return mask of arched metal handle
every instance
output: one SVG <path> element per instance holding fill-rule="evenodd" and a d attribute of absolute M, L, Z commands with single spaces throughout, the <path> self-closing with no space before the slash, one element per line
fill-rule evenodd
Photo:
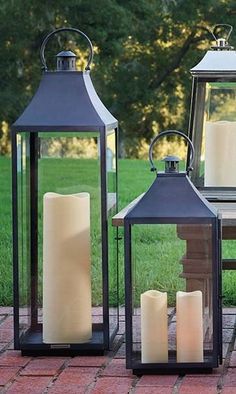
<path fill-rule="evenodd" d="M 168 130 L 160 133 L 156 136 L 155 136 L 150 145 L 149 150 L 149 159 L 151 166 L 151 171 L 156 171 L 156 167 L 154 166 L 153 157 L 153 147 L 154 145 L 159 139 L 168 135 L 178 135 L 184 138 L 188 143 L 190 147 L 190 163 L 187 169 L 187 173 L 190 173 L 188 172 L 192 171 L 192 165 L 194 160 L 194 156 L 195 152 L 194 147 L 191 140 L 190 141 L 189 137 L 182 132 L 175 130 Z"/>
<path fill-rule="evenodd" d="M 91 42 L 87 35 L 78 29 L 74 28 L 60 28 L 53 31 L 46 36 L 41 46 L 40 51 L 40 58 L 42 63 L 42 67 L 46 72 L 47 70 L 47 66 L 45 58 L 45 48 L 50 38 L 54 35 L 58 33 L 66 31 L 70 31 L 75 32 L 82 36 L 87 40 L 89 46 L 90 54 L 89 52 L 89 57 L 85 70 L 90 70 L 90 66 L 92 62 L 93 58 L 93 47 Z"/>
<path fill-rule="evenodd" d="M 217 24 L 217 26 L 216 24 L 211 32 L 212 35 L 215 40 L 217 41 L 218 37 L 217 39 L 217 35 L 216 31 L 218 27 L 220 27 L 224 26 L 229 28 L 229 29 L 228 33 L 226 37 L 226 41 L 228 42 L 228 40 L 231 34 L 233 29 L 232 25 L 226 24 Z"/>

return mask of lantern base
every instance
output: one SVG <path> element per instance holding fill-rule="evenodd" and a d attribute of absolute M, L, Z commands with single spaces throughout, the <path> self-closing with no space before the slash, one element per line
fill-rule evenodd
<path fill-rule="evenodd" d="M 204 367 L 197 369 L 195 367 L 191 368 L 187 367 L 188 368 L 177 368 L 171 369 L 173 368 L 165 367 L 167 368 L 147 369 L 134 369 L 132 370 L 133 374 L 137 376 L 148 375 L 159 375 L 157 374 L 166 375 L 174 374 L 185 375 L 186 373 L 197 374 L 201 373 L 205 374 L 209 374 L 212 373 L 213 368 L 208 368 Z"/>
<path fill-rule="evenodd" d="M 31 349 L 33 350 L 21 350 L 21 355 L 23 356 L 38 357 L 42 356 L 43 357 L 53 357 L 58 356 L 62 357 L 87 356 L 102 356 L 104 355 L 106 351 L 105 349 L 101 350 L 97 349 L 88 349 L 84 350 L 74 349 L 47 349 L 35 350 Z"/>
<path fill-rule="evenodd" d="M 180 375 L 188 373 L 211 373 L 214 368 L 218 367 L 218 361 L 212 359 L 212 352 L 206 351 L 204 353 L 204 361 L 199 363 L 193 362 L 176 362 L 176 351 L 169 351 L 168 362 L 164 363 L 141 363 L 141 352 L 137 351 L 132 353 L 132 358 L 126 357 L 127 361 L 126 367 L 133 370 L 133 374 L 139 376 L 147 374 L 180 374 Z"/>
<path fill-rule="evenodd" d="M 20 338 L 19 346 L 15 346 L 16 350 L 21 350 L 23 356 L 62 356 L 85 355 L 103 355 L 106 350 L 109 350 L 109 341 L 105 341 L 104 336 L 104 325 L 100 323 L 95 323 L 92 327 L 92 336 L 91 340 L 85 343 L 71 343 L 65 344 L 61 343 L 55 344 L 47 344 L 43 342 L 42 331 L 42 324 L 37 325 L 36 329 L 31 328 L 22 334 Z M 110 338 L 110 341 L 112 341 L 116 334 L 117 330 L 116 329 Z"/>

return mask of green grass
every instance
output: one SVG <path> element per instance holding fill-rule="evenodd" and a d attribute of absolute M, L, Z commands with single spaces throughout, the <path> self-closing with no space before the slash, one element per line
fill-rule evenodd
<path fill-rule="evenodd" d="M 135 287 L 137 299 L 141 292 L 151 288 L 168 291 L 169 299 L 173 304 L 176 290 L 184 289 L 184 280 L 178 277 L 182 267 L 179 261 L 184 253 L 185 243 L 177 238 L 174 226 L 163 226 L 162 230 L 154 231 L 150 227 L 141 226 L 135 233 L 136 246 L 135 275 Z M 95 162 L 87 159 L 86 168 L 81 167 L 80 182 L 75 182 L 77 171 L 77 160 L 66 158 L 58 172 L 58 159 L 50 160 L 50 167 L 45 159 L 41 164 L 40 171 L 44 176 L 44 180 L 40 185 L 40 195 L 49 190 L 61 193 L 73 193 L 81 191 L 85 188 L 90 192 L 93 209 L 92 253 L 93 257 L 93 304 L 101 304 L 101 277 L 99 245 L 100 241 L 98 208 L 95 203 L 97 190 L 98 172 L 94 171 Z M 12 305 L 12 253 L 11 216 L 11 192 L 10 159 L 0 156 L 0 282 L 0 305 Z M 154 178 L 154 174 L 150 172 L 148 161 L 136 160 L 119 160 L 119 209 L 125 206 L 136 197 L 147 190 Z M 236 272 L 228 271 L 223 274 L 223 292 L 225 305 L 236 305 Z M 123 279 L 124 275 L 123 260 L 123 241 L 119 241 L 120 249 L 119 265 L 120 269 L 120 303 L 124 304 L 124 286 Z M 223 255 L 227 258 L 234 258 L 236 254 L 236 241 L 223 241 Z M 111 290 L 115 288 L 115 278 L 110 286 Z M 42 216 L 40 213 L 39 218 L 40 225 L 42 228 Z M 119 235 L 123 237 L 123 229 L 119 228 Z M 170 243 L 170 234 L 174 241 Z M 40 257 L 43 251 L 39 249 Z M 25 290 L 27 285 L 25 276 Z M 42 240 L 41 233 L 38 238 Z M 42 205 L 38 210 L 42 211 Z"/>
<path fill-rule="evenodd" d="M 10 159 L 5 158 L 0 156 L 0 305 L 12 305 L 12 243 L 11 220 L 11 172 L 10 166 L 11 164 Z"/>

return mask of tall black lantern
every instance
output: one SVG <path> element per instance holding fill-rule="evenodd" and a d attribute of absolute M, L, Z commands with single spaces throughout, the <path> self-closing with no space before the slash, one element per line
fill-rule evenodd
<path fill-rule="evenodd" d="M 192 184 L 186 172 L 179 172 L 179 159 L 173 155 L 165 158 L 165 172 L 159 172 L 150 188 L 124 218 L 125 236 L 126 343 L 126 365 L 133 370 L 135 374 L 183 372 L 209 370 L 221 363 L 221 348 L 222 340 L 221 333 L 220 244 L 221 222 L 215 210 Z M 153 164 L 152 153 L 154 143 L 161 137 L 172 134 L 180 135 L 187 139 L 191 147 L 191 163 L 194 159 L 192 142 L 182 133 L 170 130 L 162 133 L 155 137 L 150 147 L 149 154 L 152 170 L 156 171 Z"/>
<path fill-rule="evenodd" d="M 23 354 L 90 354 L 101 353 L 108 348 L 118 329 L 117 246 L 117 237 L 111 225 L 111 219 L 117 209 L 117 120 L 113 117 L 100 100 L 93 86 L 90 76 L 90 66 L 93 56 L 93 49 L 89 38 L 80 30 L 72 28 L 62 28 L 52 32 L 45 38 L 40 52 L 44 70 L 42 79 L 38 89 L 27 108 L 12 126 L 13 194 L 14 327 L 15 349 L 21 349 Z M 89 45 L 89 61 L 84 71 L 76 71 L 76 55 L 70 51 L 62 51 L 57 56 L 57 70 L 48 71 L 44 55 L 45 47 L 49 39 L 55 34 L 64 31 L 71 31 L 79 34 L 86 39 Z"/>
<path fill-rule="evenodd" d="M 191 179 L 196 187 L 206 196 L 208 200 L 219 200 L 230 201 L 236 199 L 236 112 L 236 51 L 227 43 L 232 29 L 231 25 L 216 25 L 212 33 L 216 43 L 205 55 L 203 58 L 191 71 L 193 79 L 192 84 L 192 95 L 190 113 L 189 136 L 193 143 L 195 148 L 195 157 Z M 217 32 L 226 26 L 230 29 L 226 38 L 217 38 Z"/>

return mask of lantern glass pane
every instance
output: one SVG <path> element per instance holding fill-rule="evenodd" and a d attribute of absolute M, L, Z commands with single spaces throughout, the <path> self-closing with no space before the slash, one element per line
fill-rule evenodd
<path fill-rule="evenodd" d="M 208 82 L 206 83 L 200 82 L 197 87 L 193 131 L 193 141 L 196 150 L 196 154 L 192 179 L 196 186 L 216 188 L 229 187 L 229 188 L 236 187 L 236 174 L 232 169 L 236 164 L 236 82 Z"/>
<path fill-rule="evenodd" d="M 212 256 L 212 228 L 210 224 L 183 224 L 179 225 L 171 224 L 141 224 L 132 226 L 131 254 L 132 258 L 132 307 L 133 311 L 132 322 L 132 358 L 137 363 L 154 363 L 199 362 L 211 362 L 213 357 L 213 323 L 212 280 L 213 265 Z"/>
<path fill-rule="evenodd" d="M 48 336 L 53 337 L 53 331 L 56 326 L 61 326 L 61 331 L 58 336 L 63 332 L 76 331 L 75 326 L 80 326 L 80 321 L 90 320 L 92 314 L 93 332 L 100 329 L 101 337 L 92 335 L 92 342 L 103 342 L 102 326 L 103 322 L 103 306 L 102 257 L 101 197 L 100 140 L 99 133 L 95 132 L 54 133 L 44 132 L 34 134 L 35 160 L 30 159 L 30 140 L 32 134 L 22 133 L 18 134 L 18 146 L 17 150 L 18 174 L 19 248 L 20 272 L 19 276 L 20 305 L 23 316 L 20 322 L 20 330 L 34 335 L 34 341 L 42 342 L 42 326 L 47 328 L 50 332 Z M 69 334 L 60 340 L 54 340 L 60 343 L 82 343 L 90 340 L 83 340 L 83 334 L 78 333 L 72 339 Z M 81 198 L 87 199 L 91 202 L 80 205 Z M 83 305 L 92 305 L 91 313 Z M 35 205 L 34 209 L 30 211 L 32 200 Z M 36 235 L 36 239 L 32 238 L 32 231 Z M 48 204 L 46 209 L 45 198 Z"/>
<path fill-rule="evenodd" d="M 19 279 L 20 287 L 19 285 L 20 326 L 22 331 L 24 331 L 30 326 L 30 293 L 29 291 L 30 273 L 28 262 L 30 260 L 29 237 L 29 219 L 30 211 L 28 202 L 29 200 L 29 186 L 28 182 L 29 178 L 29 133 L 22 133 L 17 135 L 17 172 L 18 192 L 17 197 L 18 207 L 18 243 L 19 251 L 18 255 L 19 263 Z"/>
<path fill-rule="evenodd" d="M 109 318 L 110 334 L 113 334 L 118 324 L 118 294 L 117 290 L 118 284 L 118 273 L 117 236 L 117 228 L 112 226 L 112 218 L 117 212 L 117 179 L 116 146 L 116 136 L 115 130 L 109 131 L 106 136 L 106 161 L 107 183 L 107 203 L 108 207 L 107 211 L 108 227 L 108 257 L 109 265 L 108 263 L 109 275 Z"/>

